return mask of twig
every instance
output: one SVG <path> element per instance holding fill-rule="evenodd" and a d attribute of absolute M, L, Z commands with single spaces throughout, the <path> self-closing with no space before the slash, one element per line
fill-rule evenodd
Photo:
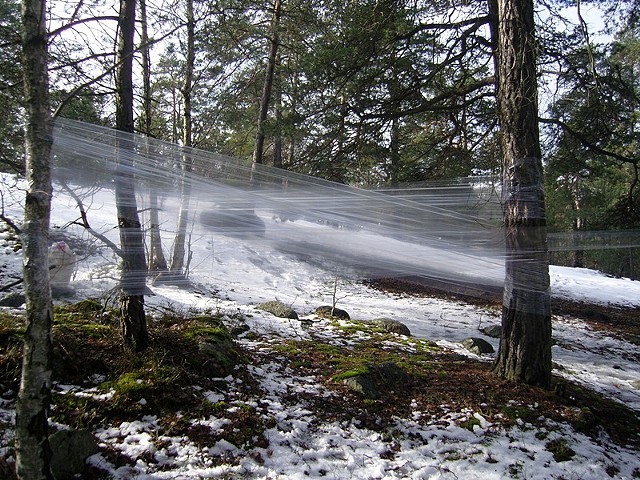
<path fill-rule="evenodd" d="M 25 280 L 22 278 L 19 279 L 7 285 L 0 287 L 0 292 L 3 292 L 9 289 L 22 283 Z"/>
<path fill-rule="evenodd" d="M 88 221 L 87 214 L 81 199 L 79 197 L 63 180 L 59 180 L 59 182 L 62 186 L 76 202 L 81 216 L 80 221 L 70 222 L 83 227 L 92 235 L 104 243 L 109 247 L 121 258 L 123 258 L 123 253 L 119 247 L 105 236 L 94 230 L 90 225 Z"/>

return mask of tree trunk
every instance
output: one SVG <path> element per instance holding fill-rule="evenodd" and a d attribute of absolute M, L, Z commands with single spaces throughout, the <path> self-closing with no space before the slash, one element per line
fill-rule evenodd
<path fill-rule="evenodd" d="M 580 232 L 584 230 L 586 224 L 585 219 L 581 216 L 582 206 L 582 199 L 583 197 L 581 185 L 582 184 L 580 176 L 576 176 L 573 181 L 571 191 L 574 213 L 575 217 L 573 223 L 573 232 Z M 572 266 L 575 268 L 580 268 L 584 267 L 584 250 L 580 249 L 573 250 L 572 261 Z"/>
<path fill-rule="evenodd" d="M 183 144 L 185 148 L 182 157 L 182 169 L 181 202 L 176 236 L 174 240 L 174 244 L 170 269 L 173 275 L 184 276 L 184 268 L 186 233 L 189 217 L 189 208 L 191 187 L 188 175 L 191 171 L 191 154 L 190 149 L 192 145 L 192 101 L 193 75 L 195 63 L 195 24 L 192 0 L 187 0 L 187 45 L 185 78 L 182 90 L 183 104 Z"/>
<path fill-rule="evenodd" d="M 503 331 L 498 354 L 493 371 L 503 378 L 547 388 L 551 381 L 551 317 L 542 162 L 537 119 L 537 84 L 533 0 L 498 0 L 498 73 L 498 107 L 500 116 L 502 139 L 504 215 L 506 247 L 505 279 L 502 321 Z"/>
<path fill-rule="evenodd" d="M 140 0 L 141 30 L 141 45 L 143 88 L 143 110 L 142 129 L 146 136 L 151 136 L 152 124 L 151 72 L 150 52 L 150 48 L 148 33 L 148 24 L 146 10 L 146 0 Z M 157 193 L 152 183 L 149 194 L 149 271 L 155 273 L 167 271 L 167 263 L 163 252 L 159 221 L 158 200 Z"/>
<path fill-rule="evenodd" d="M 23 360 L 21 381 L 16 410 L 16 472 L 19 479 L 52 479 L 49 466 L 51 454 L 48 441 L 48 426 L 47 415 L 50 403 L 52 364 L 52 351 L 51 330 L 53 314 L 49 281 L 48 254 L 48 236 L 51 202 L 50 156 L 52 139 L 48 85 L 47 56 L 46 4 L 45 0 L 24 0 L 22 4 L 22 59 L 27 120 L 25 130 L 26 167 L 28 186 L 22 232 L 23 254 L 23 274 L 25 287 L 27 328 L 24 337 Z"/>
<path fill-rule="evenodd" d="M 136 203 L 132 153 L 134 149 L 133 134 L 134 130 L 132 65 L 134 49 L 135 17 L 135 0 L 121 0 L 120 7 L 118 48 L 116 78 L 116 129 L 120 131 L 117 141 L 118 168 L 115 180 L 115 193 L 122 254 L 122 264 L 120 305 L 122 330 L 125 347 L 140 351 L 147 347 L 148 337 L 144 307 L 144 295 L 146 284 L 146 268 L 144 241 Z"/>
<path fill-rule="evenodd" d="M 281 13 L 281 0 L 274 0 L 272 21 L 271 26 L 271 34 L 268 61 L 262 95 L 260 103 L 260 108 L 258 120 L 257 131 L 253 157 L 253 164 L 263 164 L 263 151 L 265 138 L 264 125 L 267 117 L 272 91 L 275 68 L 279 43 L 279 25 Z"/>
<path fill-rule="evenodd" d="M 283 134 L 282 130 L 283 126 L 282 103 L 282 79 L 280 75 L 277 75 L 274 82 L 275 84 L 275 110 L 276 128 L 274 141 L 273 164 L 274 168 L 283 168 Z"/>

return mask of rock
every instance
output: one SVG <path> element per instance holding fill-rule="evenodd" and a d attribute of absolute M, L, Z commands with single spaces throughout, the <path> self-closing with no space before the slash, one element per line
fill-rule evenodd
<path fill-rule="evenodd" d="M 235 325 L 230 328 L 230 334 L 235 337 L 237 337 L 249 331 L 250 331 L 250 327 L 245 323 L 242 323 Z"/>
<path fill-rule="evenodd" d="M 96 440 L 92 434 L 87 430 L 61 430 L 56 432 L 49 437 L 49 441 L 52 453 L 51 462 L 51 470 L 56 480 L 71 479 L 76 475 L 82 473 L 85 467 L 85 462 L 88 457 L 100 451 Z"/>
<path fill-rule="evenodd" d="M 256 307 L 257 309 L 271 313 L 275 316 L 281 318 L 285 318 L 298 320 L 298 316 L 296 312 L 290 307 L 277 300 L 261 304 Z"/>
<path fill-rule="evenodd" d="M 493 326 L 489 326 L 481 328 L 480 327 L 480 331 L 486 335 L 493 338 L 500 338 L 502 333 L 502 327 L 498 325 L 491 325 Z"/>
<path fill-rule="evenodd" d="M 321 317 L 327 318 L 331 318 L 331 317 L 339 319 L 348 320 L 350 319 L 350 315 L 344 310 L 330 306 L 320 306 L 315 310 L 315 314 Z"/>
<path fill-rule="evenodd" d="M 392 362 L 385 362 L 378 365 L 367 365 L 366 373 L 363 373 L 342 379 L 342 383 L 346 385 L 352 390 L 362 394 L 365 398 L 372 399 L 378 399 L 382 396 L 381 392 L 391 390 L 393 386 L 405 384 L 408 378 L 407 373 L 400 367 Z"/>
<path fill-rule="evenodd" d="M 392 362 L 385 362 L 372 368 L 378 376 L 381 382 L 385 384 L 394 384 L 405 383 L 407 380 L 407 374 L 404 369 Z"/>
<path fill-rule="evenodd" d="M 75 289 L 69 286 L 51 285 L 51 290 L 52 298 L 57 299 L 72 297 L 75 293 Z"/>
<path fill-rule="evenodd" d="M 560 364 L 556 363 L 557 362 L 552 362 L 552 368 L 559 371 L 563 371 L 566 370 L 565 367 Z"/>
<path fill-rule="evenodd" d="M 342 383 L 346 385 L 351 389 L 357 392 L 362 394 L 365 398 L 372 399 L 378 399 L 380 396 L 380 394 L 376 387 L 374 382 L 370 375 L 356 375 L 358 376 L 349 377 L 342 380 Z"/>
<path fill-rule="evenodd" d="M 379 318 L 371 321 L 372 324 L 383 329 L 385 331 L 389 333 L 393 333 L 407 336 L 411 336 L 411 332 L 407 326 L 401 322 L 392 319 L 386 318 Z"/>
<path fill-rule="evenodd" d="M 637 389 L 635 390 L 640 390 L 640 380 L 635 380 L 637 381 L 632 381 L 631 384 L 632 388 Z"/>
<path fill-rule="evenodd" d="M 26 302 L 24 294 L 15 293 L 11 293 L 0 299 L 0 306 L 8 307 L 17 308 L 21 306 Z"/>
<path fill-rule="evenodd" d="M 478 355 L 486 354 L 495 352 L 493 346 L 488 342 L 481 338 L 472 337 L 464 339 L 461 343 L 468 350 Z"/>

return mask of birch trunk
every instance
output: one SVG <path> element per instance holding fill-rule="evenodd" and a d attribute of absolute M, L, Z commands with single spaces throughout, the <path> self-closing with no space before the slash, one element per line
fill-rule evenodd
<path fill-rule="evenodd" d="M 184 115 L 183 120 L 183 144 L 185 148 L 182 157 L 182 171 L 181 202 L 178 220 L 178 226 L 173 248 L 170 271 L 175 275 L 184 276 L 185 256 L 186 232 L 189 219 L 189 208 L 191 188 L 188 175 L 191 171 L 192 121 L 192 99 L 193 77 L 195 62 L 195 24 L 192 0 L 186 0 L 187 12 L 187 44 L 185 77 L 182 91 Z"/>
<path fill-rule="evenodd" d="M 22 58 L 27 119 L 25 132 L 26 170 L 28 186 L 22 232 L 24 285 L 25 289 L 27 326 L 24 338 L 22 373 L 16 411 L 16 472 L 19 479 L 52 479 L 49 466 L 51 454 L 48 441 L 48 424 L 47 417 L 50 401 L 52 362 L 51 328 L 53 315 L 49 280 L 48 257 L 48 237 L 51 197 L 50 156 L 52 139 L 48 85 L 47 58 L 46 2 L 42 0 L 24 0 L 22 4 L 23 47 Z"/>

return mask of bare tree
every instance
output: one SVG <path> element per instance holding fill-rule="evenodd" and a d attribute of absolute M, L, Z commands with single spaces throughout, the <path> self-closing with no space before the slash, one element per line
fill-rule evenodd
<path fill-rule="evenodd" d="M 134 143 L 132 134 L 134 130 L 133 99 L 133 83 L 132 68 L 134 49 L 135 19 L 135 8 L 136 0 L 120 0 L 119 31 L 116 76 L 116 128 L 119 132 L 117 148 L 118 160 L 118 169 L 115 180 L 115 194 L 122 255 L 122 269 L 120 302 L 122 330 L 125 347 L 139 351 L 147 348 L 148 338 L 144 306 L 144 294 L 146 286 L 146 266 L 143 234 L 139 217 L 135 192 L 133 169 L 133 151 Z"/>
<path fill-rule="evenodd" d="M 506 379 L 549 388 L 551 380 L 551 320 L 549 267 L 547 253 L 543 173 L 538 128 L 536 54 L 533 0 L 497 0 L 497 66 L 498 82 L 497 93 L 502 135 L 504 216 L 506 244 L 507 250 L 502 322 L 503 329 L 498 356 L 494 365 L 494 372 Z"/>
<path fill-rule="evenodd" d="M 28 188 L 25 204 L 24 222 L 22 230 L 27 326 L 24 339 L 22 374 L 16 412 L 16 472 L 19 479 L 52 479 L 49 463 L 51 455 L 48 440 L 48 427 L 47 414 L 50 402 L 52 363 L 52 350 L 51 331 L 53 315 L 48 268 L 48 237 L 51 203 L 50 157 L 52 140 L 47 61 L 48 62 L 46 16 L 46 0 L 22 0 L 22 61 L 27 119 L 25 129 L 25 145 Z"/>

